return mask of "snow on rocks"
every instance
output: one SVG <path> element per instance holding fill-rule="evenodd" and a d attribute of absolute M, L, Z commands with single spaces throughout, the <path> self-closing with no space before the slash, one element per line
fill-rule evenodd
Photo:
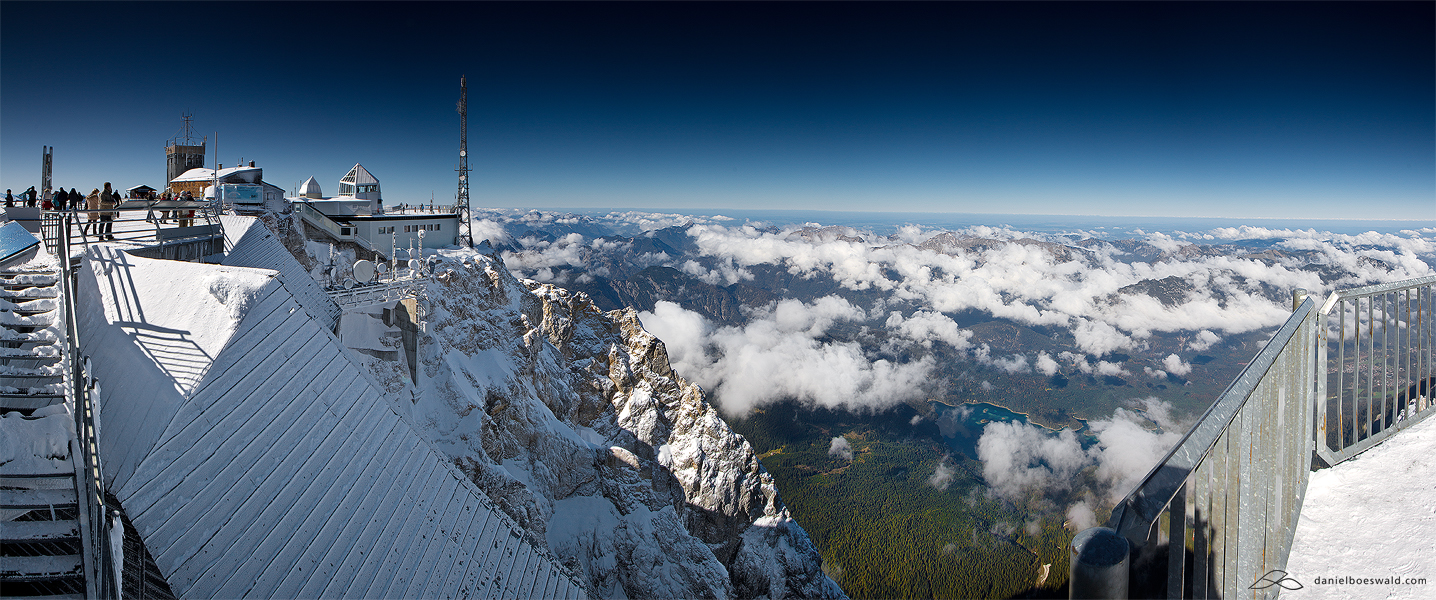
<path fill-rule="evenodd" d="M 778 498 L 771 476 L 763 469 L 746 440 L 731 431 L 697 386 L 671 371 L 663 343 L 643 329 L 634 311 L 601 312 L 586 296 L 536 282 L 516 280 L 498 257 L 481 250 L 444 250 L 427 291 L 426 333 L 420 336 L 417 385 L 391 375 L 382 360 L 367 363 L 379 379 L 410 390 L 398 404 L 504 512 L 548 545 L 566 566 L 584 577 L 593 597 L 844 597 L 838 586 L 821 571 L 822 558 Z"/>

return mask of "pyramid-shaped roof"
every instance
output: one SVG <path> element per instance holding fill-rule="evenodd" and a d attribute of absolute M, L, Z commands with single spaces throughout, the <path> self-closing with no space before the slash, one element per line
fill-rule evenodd
<path fill-rule="evenodd" d="M 301 185 L 298 191 L 299 196 L 311 198 L 322 198 L 322 191 L 319 184 L 315 178 L 311 176 Z"/>
<path fill-rule="evenodd" d="M 340 179 L 341 183 L 348 183 L 357 185 L 378 184 L 378 180 L 360 164 L 356 164 L 349 173 Z"/>

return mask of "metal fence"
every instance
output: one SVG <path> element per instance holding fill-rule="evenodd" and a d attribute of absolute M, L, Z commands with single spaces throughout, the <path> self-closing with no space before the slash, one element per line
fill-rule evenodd
<path fill-rule="evenodd" d="M 98 452 L 98 405 L 95 401 L 99 393 L 99 382 L 93 377 L 88 357 L 81 359 L 70 243 L 72 224 L 71 215 L 59 213 L 55 254 L 60 261 L 63 315 L 65 327 L 66 378 L 65 385 L 68 401 L 74 409 L 75 425 L 79 450 L 77 458 L 83 469 L 82 477 L 77 479 L 77 490 L 86 593 L 88 598 L 113 598 L 118 596 L 119 581 L 111 545 L 111 529 L 122 525 L 105 503 L 104 483 Z"/>
<path fill-rule="evenodd" d="M 1312 420 L 1307 399 L 1311 394 L 1317 309 L 1314 300 L 1307 299 L 1183 438 L 1131 494 L 1117 506 L 1107 524 L 1130 545 L 1130 561 L 1127 594 L 1132 597 L 1257 598 L 1275 596 L 1275 589 L 1251 589 L 1264 573 L 1284 568 L 1307 483 Z M 1082 575 L 1074 566 L 1073 583 L 1077 585 Z"/>
<path fill-rule="evenodd" d="M 1436 276 L 1333 292 L 1320 307 L 1298 289 L 1292 316 L 1180 441 L 1131 494 L 1114 509 L 1106 529 L 1085 531 L 1074 540 L 1071 591 L 1074 598 L 1092 593 L 1107 597 L 1227 598 L 1274 598 L 1282 588 L 1269 575 L 1285 569 L 1312 465 L 1336 465 L 1431 414 L 1436 373 L 1433 357 Z M 1085 551 L 1080 544 L 1120 545 L 1124 562 L 1103 566 L 1086 559 L 1101 552 Z M 1110 578 L 1118 571 L 1126 572 L 1119 582 Z"/>
<path fill-rule="evenodd" d="M 1433 364 L 1433 322 L 1433 294 L 1436 290 L 1436 275 L 1408 281 L 1362 287 L 1334 293 L 1321 306 L 1322 334 L 1318 360 L 1326 366 L 1326 376 L 1318 379 L 1317 397 L 1325 400 L 1317 409 L 1316 454 L 1331 466 L 1352 456 L 1432 414 L 1432 389 L 1436 382 L 1436 368 Z"/>
<path fill-rule="evenodd" d="M 190 246 L 220 238 L 222 234 L 216 204 L 207 202 L 167 203 L 127 200 L 114 209 L 100 210 L 71 209 L 63 211 L 43 211 L 41 215 L 41 236 L 49 252 L 59 255 L 62 232 L 70 247 L 82 246 L 92 242 L 108 242 L 146 248 L 158 252 L 181 246 Z M 68 220 L 69 226 L 61 227 Z M 177 258 L 166 254 L 165 258 Z"/>

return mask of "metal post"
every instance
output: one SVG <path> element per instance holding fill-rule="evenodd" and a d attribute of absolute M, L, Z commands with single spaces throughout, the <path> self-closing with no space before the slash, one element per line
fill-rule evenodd
<path fill-rule="evenodd" d="M 1308 296 L 1308 290 L 1304 288 L 1295 288 L 1292 293 L 1293 298 L 1292 303 L 1292 312 L 1298 309 Z"/>
<path fill-rule="evenodd" d="M 1083 531 L 1073 538 L 1070 548 L 1070 559 L 1069 598 L 1127 599 L 1128 594 L 1130 547 L 1128 541 L 1114 530 L 1106 527 L 1094 527 Z"/>

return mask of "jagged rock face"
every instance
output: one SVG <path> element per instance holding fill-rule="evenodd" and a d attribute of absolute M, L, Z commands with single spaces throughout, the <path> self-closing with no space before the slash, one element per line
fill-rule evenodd
<path fill-rule="evenodd" d="M 376 359 L 368 361 L 377 378 L 402 399 L 400 407 L 506 512 L 586 580 L 593 597 L 842 597 L 841 589 L 821 571 L 822 558 L 783 505 L 771 480 L 745 439 L 731 431 L 698 387 L 672 371 L 662 342 L 643 330 L 634 310 L 602 312 L 584 294 L 513 278 L 498 256 L 471 251 L 448 251 L 427 291 L 430 310 L 420 342 L 418 384 L 409 384 L 406 369 Z"/>

